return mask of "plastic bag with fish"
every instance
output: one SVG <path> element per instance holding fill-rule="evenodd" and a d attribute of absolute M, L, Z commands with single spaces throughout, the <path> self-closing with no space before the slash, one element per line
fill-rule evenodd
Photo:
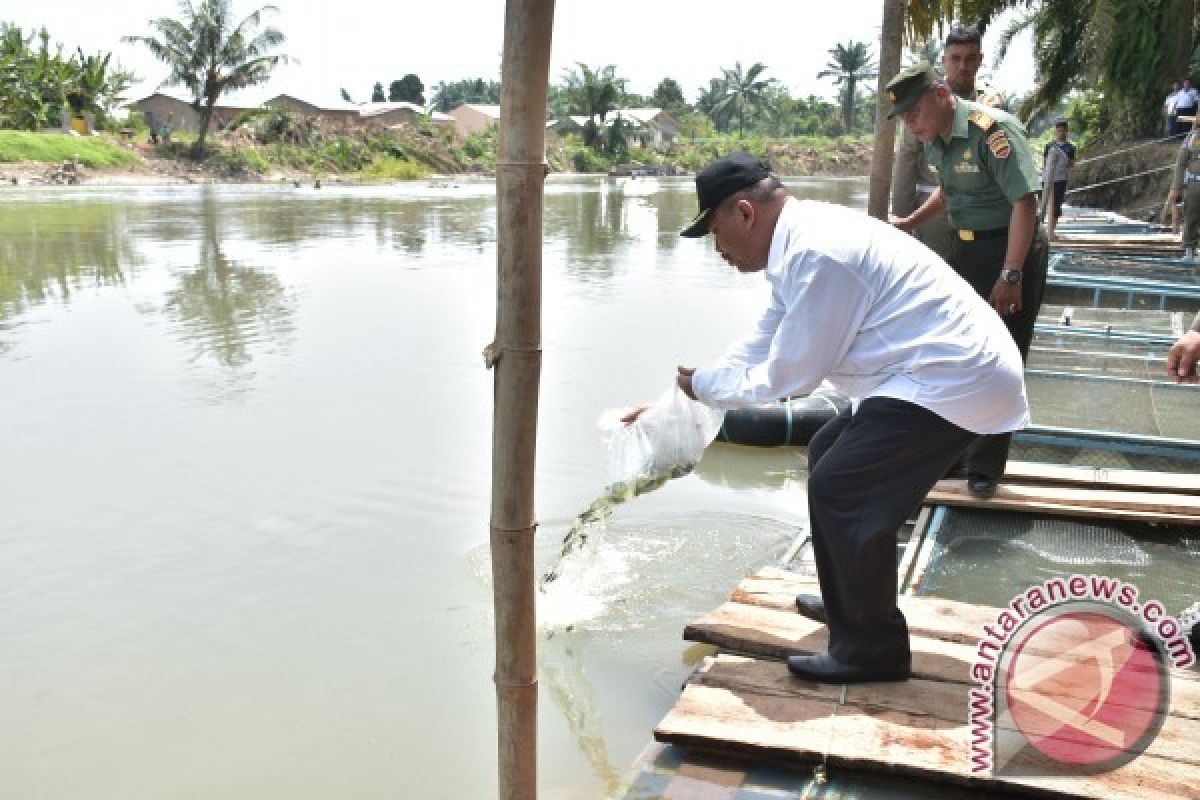
<path fill-rule="evenodd" d="M 677 386 L 673 386 L 628 425 L 621 422 L 622 410 L 607 410 L 599 420 L 600 427 L 609 433 L 609 472 L 612 483 L 617 484 L 653 476 L 676 476 L 690 471 L 700 459 L 705 449 L 718 433 L 723 422 L 724 412 L 689 399 Z"/>

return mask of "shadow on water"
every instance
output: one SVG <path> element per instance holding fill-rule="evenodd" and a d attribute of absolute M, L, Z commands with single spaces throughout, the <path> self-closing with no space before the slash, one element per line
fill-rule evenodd
<path fill-rule="evenodd" d="M 294 330 L 292 302 L 278 278 L 269 272 L 240 264 L 226 256 L 222 247 L 223 221 L 219 204 L 212 193 L 204 193 L 199 213 L 203 230 L 196 267 L 178 274 L 178 287 L 167 293 L 162 312 L 175 321 L 180 336 L 192 350 L 194 360 L 209 356 L 224 367 L 243 367 L 252 360 L 252 351 L 257 346 L 265 347 L 270 343 L 285 344 Z"/>

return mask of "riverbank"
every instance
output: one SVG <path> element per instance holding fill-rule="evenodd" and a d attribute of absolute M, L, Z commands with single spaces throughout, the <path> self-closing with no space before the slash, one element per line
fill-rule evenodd
<path fill-rule="evenodd" d="M 253 183 L 321 180 L 346 183 L 375 183 L 449 175 L 492 175 L 496 159 L 494 134 L 475 134 L 462 139 L 444 132 L 417 128 L 411 131 L 364 131 L 307 142 L 260 142 L 240 131 L 211 137 L 205 158 L 197 159 L 191 155 L 192 137 L 176 135 L 170 144 L 152 144 L 144 133 L 137 136 L 99 135 L 87 138 L 64 134 L 0 131 L 0 187 L 40 186 L 65 184 L 112 185 L 223 183 Z M 833 139 L 814 137 L 779 139 L 725 137 L 701 142 L 678 142 L 665 152 L 635 148 L 623 158 L 607 158 L 593 153 L 573 137 L 551 138 L 547 144 L 547 163 L 553 173 L 594 174 L 629 165 L 679 174 L 689 174 L 717 156 L 737 148 L 746 149 L 767 160 L 778 173 L 785 176 L 858 177 L 868 174 L 872 144 L 866 136 Z"/>

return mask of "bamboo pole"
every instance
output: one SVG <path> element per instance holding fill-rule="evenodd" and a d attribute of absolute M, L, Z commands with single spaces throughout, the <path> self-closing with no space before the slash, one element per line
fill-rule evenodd
<path fill-rule="evenodd" d="M 500 130 L 497 167 L 497 223 L 498 239 L 496 339 L 486 352 L 489 365 L 495 367 L 490 544 L 494 587 L 499 799 L 504 800 L 531 800 L 537 795 L 537 686 L 534 560 L 534 480 L 541 353 L 541 285 L 545 115 L 554 0 L 507 0 L 503 50 Z"/>
<path fill-rule="evenodd" d="M 891 106 L 884 87 L 899 70 L 903 45 L 903 29 L 907 0 L 884 0 L 880 41 L 879 73 L 877 91 L 876 119 L 868 198 L 868 213 L 877 219 L 888 220 L 891 177 L 894 158 L 896 121 L 886 118 Z"/>

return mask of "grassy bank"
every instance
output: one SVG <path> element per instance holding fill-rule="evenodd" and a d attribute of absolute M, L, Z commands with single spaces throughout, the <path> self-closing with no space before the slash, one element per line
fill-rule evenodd
<path fill-rule="evenodd" d="M 83 137 L 66 134 L 0 130 L 0 162 L 35 162 L 58 163 L 73 159 L 90 168 L 117 168 L 134 166 L 142 161 L 138 155 L 102 137 Z"/>
<path fill-rule="evenodd" d="M 326 132 L 314 127 L 284 128 L 282 135 L 268 116 L 256 126 L 248 125 L 209 136 L 203 158 L 193 156 L 194 134 L 176 133 L 169 143 L 151 144 L 145 131 L 119 143 L 109 135 L 82 137 L 61 134 L 0 131 L 0 161 L 57 164 L 74 158 L 89 169 L 151 173 L 188 180 L 253 181 L 276 177 L 339 177 L 353 181 L 378 182 L 425 179 L 434 174 L 489 174 L 494 171 L 498 141 L 495 130 L 459 137 L 451 129 L 427 124 L 395 129 Z M 861 176 L 869 171 L 871 140 L 864 136 L 836 138 L 802 137 L 783 139 L 725 136 L 699 141 L 679 140 L 663 151 L 635 146 L 616 154 L 599 152 L 583 144 L 579 136 L 549 137 L 546 144 L 546 160 L 552 172 L 605 173 L 618 166 L 661 168 L 673 172 L 694 172 L 716 157 L 741 148 L 766 160 L 782 175 Z"/>

